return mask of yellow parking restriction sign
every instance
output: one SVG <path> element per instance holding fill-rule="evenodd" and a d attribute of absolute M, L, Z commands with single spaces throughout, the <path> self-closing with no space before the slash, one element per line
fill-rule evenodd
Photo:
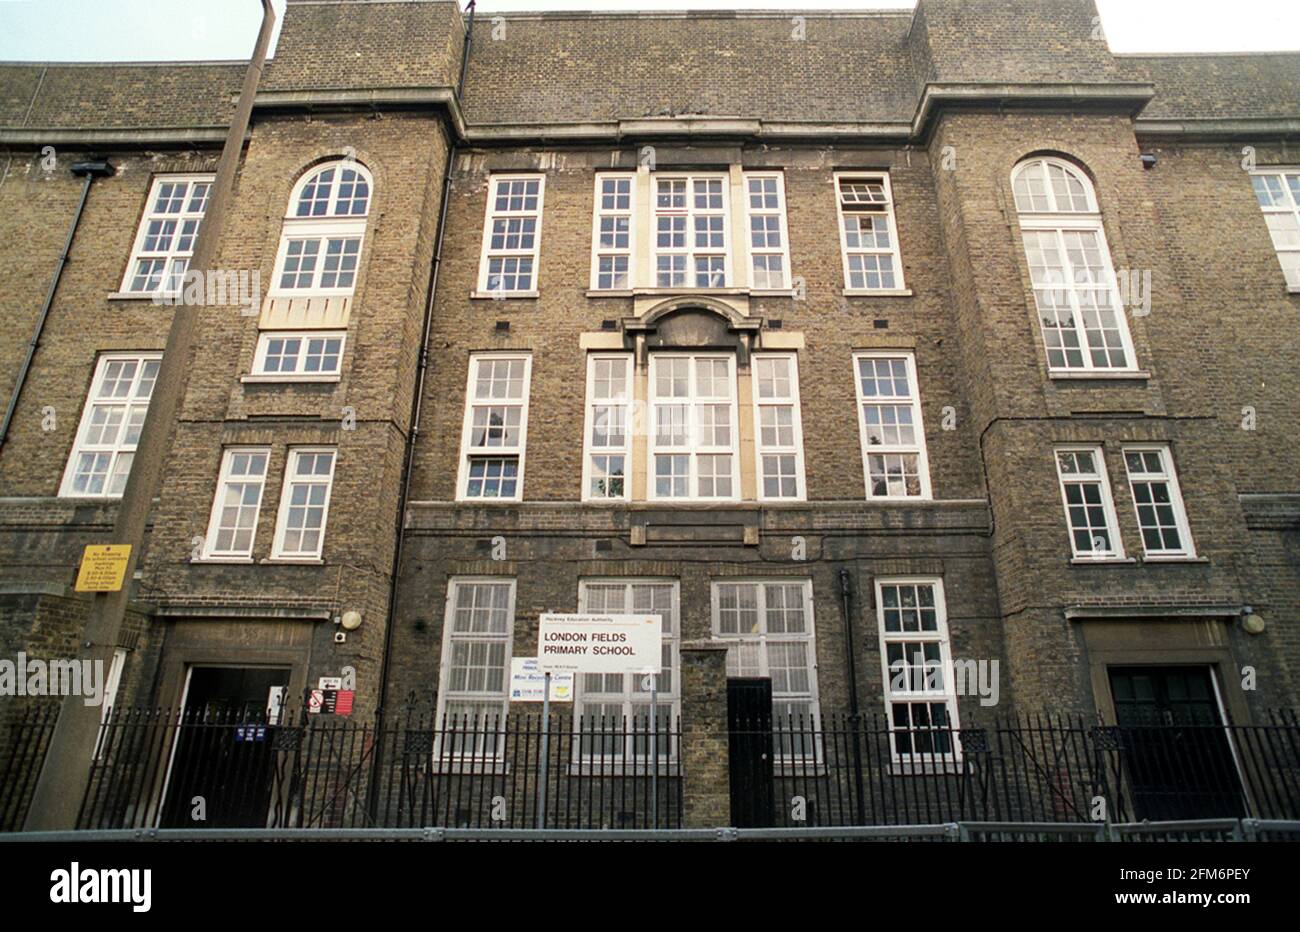
<path fill-rule="evenodd" d="M 121 591 L 131 551 L 131 545 L 111 545 L 87 545 L 84 549 L 81 563 L 75 586 L 76 592 L 110 592 Z"/>

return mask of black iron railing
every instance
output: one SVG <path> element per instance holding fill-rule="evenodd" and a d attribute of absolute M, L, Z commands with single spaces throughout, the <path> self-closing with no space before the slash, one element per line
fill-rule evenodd
<path fill-rule="evenodd" d="M 11 713 L 0 720 L 0 831 L 16 831 L 21 829 L 59 712 L 59 703 L 48 702 Z"/>
<path fill-rule="evenodd" d="M 1219 818 L 1300 819 L 1300 730 L 1294 713 L 1273 713 L 1267 724 L 1218 726 L 1165 724 L 1137 726 L 1102 725 L 1086 717 L 1030 715 L 955 728 L 945 725 L 900 731 L 882 717 L 829 713 L 816 718 L 792 717 L 753 725 L 772 732 L 773 810 L 767 825 L 894 825 L 960 821 L 1077 822 Z M 743 721 L 733 737 L 754 737 Z"/>
<path fill-rule="evenodd" d="M 503 721 L 452 717 L 435 724 L 431 715 L 407 709 L 382 721 L 293 713 L 271 722 L 225 713 L 178 715 L 172 710 L 115 709 L 100 734 L 79 824 L 83 828 L 395 828 L 399 827 L 629 829 L 682 827 L 684 782 L 701 781 L 693 791 L 717 792 L 731 765 L 731 785 L 762 789 L 763 806 L 742 807 L 746 824 L 803 827 L 995 822 L 1082 823 L 1214 818 L 1300 820 L 1300 724 L 1293 713 L 1273 713 L 1263 724 L 1106 726 L 1084 717 L 1022 716 L 900 732 L 882 717 L 826 713 L 817 718 L 732 722 L 730 746 L 753 748 L 756 766 L 747 781 L 735 779 L 743 760 L 691 757 L 679 722 L 660 722 L 655 740 L 644 718 L 575 718 L 554 713 L 546 730 L 539 714 L 512 714 Z M 0 831 L 20 829 L 58 709 L 49 703 L 0 724 Z M 700 769 L 683 773 L 683 758 Z"/>
<path fill-rule="evenodd" d="M 556 713 L 545 730 L 540 714 L 514 714 L 503 720 L 449 716 L 435 725 L 431 716 L 406 711 L 386 722 L 308 714 L 284 715 L 277 724 L 219 714 L 180 717 L 166 710 L 116 712 L 104 728 L 80 819 L 80 827 L 404 827 L 432 825 L 471 828 L 674 828 L 682 825 L 678 727 L 674 722 L 659 723 L 657 746 L 644 719 L 576 719 Z"/>

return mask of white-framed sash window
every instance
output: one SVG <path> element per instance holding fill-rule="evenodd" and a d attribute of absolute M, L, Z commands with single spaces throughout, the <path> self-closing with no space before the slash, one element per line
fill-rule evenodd
<path fill-rule="evenodd" d="M 746 172 L 744 175 L 748 245 L 750 259 L 749 286 L 757 290 L 783 290 L 791 287 L 789 247 L 786 225 L 786 208 L 783 172 Z"/>
<path fill-rule="evenodd" d="M 679 656 L 680 631 L 679 612 L 679 587 L 676 580 L 591 578 L 579 581 L 579 613 L 660 615 L 662 623 L 662 662 L 658 677 L 655 710 L 659 761 L 668 762 L 677 752 L 671 736 L 680 713 Z M 652 694 L 648 677 L 631 674 L 578 674 L 574 715 L 578 720 L 578 754 L 582 760 L 621 761 L 626 759 L 644 763 L 650 759 L 649 716 Z"/>
<path fill-rule="evenodd" d="M 1300 291 L 1300 168 L 1260 168 L 1251 173 L 1252 186 L 1263 215 L 1288 287 L 1292 291 Z"/>
<path fill-rule="evenodd" d="M 1170 448 L 1164 444 L 1125 444 L 1122 451 L 1146 559 L 1173 558 L 1194 558 L 1196 554 Z"/>
<path fill-rule="evenodd" d="M 458 483 L 458 500 L 520 500 L 522 493 L 527 432 L 531 355 L 517 353 L 502 354 L 476 354 L 470 357 Z"/>
<path fill-rule="evenodd" d="M 539 256 L 543 211 L 545 176 L 541 174 L 492 175 L 488 182 L 488 196 L 483 233 L 483 246 L 478 281 L 478 292 L 505 295 L 529 295 L 535 293 L 538 287 Z"/>
<path fill-rule="evenodd" d="M 915 359 L 911 352 L 883 350 L 856 352 L 853 357 L 866 495 L 868 499 L 930 499 L 931 489 Z"/>
<path fill-rule="evenodd" d="M 263 447 L 231 447 L 224 450 L 207 533 L 202 553 L 204 558 L 251 558 L 255 541 L 270 459 L 270 449 Z"/>
<path fill-rule="evenodd" d="M 758 493 L 759 500 L 803 500 L 805 496 L 803 448 L 797 357 L 795 353 L 757 353 L 751 357 L 752 388 Z"/>
<path fill-rule="evenodd" d="M 777 759 L 810 757 L 817 751 L 815 741 L 819 718 L 816 651 L 811 579 L 716 580 L 711 587 L 713 637 L 728 643 L 727 672 L 730 677 L 767 677 L 772 680 L 773 722 Z"/>
<path fill-rule="evenodd" d="M 499 758 L 504 750 L 504 732 L 507 714 L 515 609 L 515 579 L 503 577 L 456 577 L 448 582 L 436 717 L 438 735 L 434 759 Z"/>
<path fill-rule="evenodd" d="M 310 170 L 295 185 L 283 223 L 273 279 L 268 295 L 286 297 L 343 297 L 354 293 L 374 184 L 367 169 L 358 162 L 345 160 L 326 163 Z"/>
<path fill-rule="evenodd" d="M 636 175 L 628 172 L 614 173 L 597 173 L 595 180 L 591 281 L 591 288 L 595 290 L 629 290 L 635 281 L 635 269 Z"/>
<path fill-rule="evenodd" d="M 722 288 L 731 285 L 730 255 L 729 178 L 725 173 L 681 174 L 659 172 L 653 176 L 653 197 L 654 227 L 652 234 L 655 286 L 661 288 Z"/>
<path fill-rule="evenodd" d="M 583 499 L 591 501 L 627 501 L 631 496 L 631 460 L 633 401 L 633 358 L 631 353 L 590 353 L 587 359 L 587 399 L 584 432 L 584 448 Z"/>
<path fill-rule="evenodd" d="M 905 290 L 890 177 L 887 173 L 845 172 L 834 175 L 845 288 L 847 294 Z"/>
<path fill-rule="evenodd" d="M 167 174 L 154 177 L 120 291 L 133 294 L 174 293 L 182 288 L 214 178 L 212 174 Z"/>
<path fill-rule="evenodd" d="M 1039 157 L 1020 162 L 1012 174 L 1012 185 L 1048 367 L 1053 371 L 1082 373 L 1128 371 L 1136 370 L 1134 350 L 1093 187 L 1082 171 L 1064 160 Z"/>
<path fill-rule="evenodd" d="M 961 753 L 957 735 L 959 726 L 956 689 L 942 579 L 934 578 L 876 577 L 875 586 L 886 713 L 891 735 L 891 749 L 895 761 L 930 763 L 956 760 Z"/>
<path fill-rule="evenodd" d="M 734 500 L 739 498 L 739 473 L 735 357 L 729 354 L 707 354 L 655 353 L 650 356 L 649 386 L 650 429 L 648 482 L 650 499 L 705 500 Z"/>
<path fill-rule="evenodd" d="M 1099 445 L 1060 446 L 1055 449 L 1055 459 L 1073 555 L 1077 559 L 1123 559 L 1124 553 L 1102 449 Z"/>
<path fill-rule="evenodd" d="M 63 497 L 120 497 L 125 487 L 160 365 L 161 353 L 108 353 L 99 356 L 76 436 L 76 440 L 65 470 L 59 494 Z"/>
<path fill-rule="evenodd" d="M 272 558 L 280 560 L 318 560 L 322 555 L 337 453 L 333 447 L 290 447 L 281 494 Z"/>

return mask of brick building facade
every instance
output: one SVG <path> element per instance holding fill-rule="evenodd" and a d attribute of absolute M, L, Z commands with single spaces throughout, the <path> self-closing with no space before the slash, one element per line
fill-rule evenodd
<path fill-rule="evenodd" d="M 1115 714 L 1188 703 L 1243 723 L 1296 701 L 1300 463 L 1295 448 L 1300 282 L 1300 54 L 1125 56 L 1111 54 L 1088 0 L 923 0 L 914 12 L 479 15 L 471 28 L 452 2 L 291 2 L 262 86 L 215 267 L 260 274 L 257 305 L 205 308 L 122 647 L 121 703 L 180 705 L 195 669 L 272 670 L 291 695 L 353 667 L 361 712 L 415 697 L 451 714 L 505 712 L 510 657 L 535 656 L 540 613 L 639 610 L 666 617 L 664 709 L 690 717 L 692 683 L 716 705 L 723 674 L 769 677 L 777 714 L 817 714 L 859 706 L 907 733 L 989 711 L 971 689 L 905 690 L 886 669 L 897 655 L 997 666 L 998 710 Z M 177 256 L 188 201 L 171 218 L 161 184 L 201 199 L 243 71 L 240 63 L 0 66 L 2 390 L 12 392 L 84 183 L 67 166 L 97 153 L 117 170 L 92 184 L 0 456 L 0 653 L 69 653 L 88 603 L 71 589 L 82 546 L 107 540 L 126 434 L 106 445 L 95 412 L 110 377 L 138 392 L 165 340 L 172 309 L 150 299 Z M 636 682 L 580 679 L 577 703 L 588 714 L 643 716 L 649 699 Z M 419 351 L 428 307 L 427 369 Z"/>

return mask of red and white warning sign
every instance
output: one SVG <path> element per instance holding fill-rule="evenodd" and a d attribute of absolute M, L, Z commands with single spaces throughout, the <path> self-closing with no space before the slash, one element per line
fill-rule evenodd
<path fill-rule="evenodd" d="M 324 690 L 318 689 L 312 689 L 309 694 L 308 709 L 308 714 L 320 714 L 324 703 Z"/>
<path fill-rule="evenodd" d="M 354 703 L 355 691 L 349 690 L 338 690 L 334 711 L 336 715 L 349 716 L 352 712 Z"/>

